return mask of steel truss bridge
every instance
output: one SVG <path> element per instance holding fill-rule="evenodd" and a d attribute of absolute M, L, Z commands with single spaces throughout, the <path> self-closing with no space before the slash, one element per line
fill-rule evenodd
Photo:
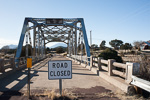
<path fill-rule="evenodd" d="M 17 50 L 15 59 L 16 65 L 17 68 L 19 64 L 19 58 L 20 58 L 23 45 L 23 44 L 25 40 L 26 46 L 26 57 L 29 57 L 28 52 L 28 45 L 32 46 L 32 57 L 39 57 L 43 58 L 45 55 L 45 50 L 46 44 L 50 43 L 51 42 L 63 42 L 67 44 L 67 53 L 69 56 L 74 55 L 78 55 L 79 51 L 76 47 L 80 46 L 80 54 L 82 57 L 83 53 L 83 46 L 85 46 L 86 56 L 89 57 L 90 57 L 90 51 L 85 28 L 84 19 L 82 18 L 25 18 L 21 34 Z M 32 33 L 33 37 L 32 39 L 31 35 Z"/>

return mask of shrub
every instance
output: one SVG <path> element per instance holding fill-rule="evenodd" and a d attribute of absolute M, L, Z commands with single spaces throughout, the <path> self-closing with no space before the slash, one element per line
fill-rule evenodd
<path fill-rule="evenodd" d="M 131 53 L 132 54 L 134 55 L 135 53 L 136 52 L 132 50 Z"/>
<path fill-rule="evenodd" d="M 56 47 L 56 52 L 59 53 L 64 53 L 65 52 L 64 48 L 60 47 L 58 47 L 57 49 Z"/>
<path fill-rule="evenodd" d="M 66 53 L 62 55 L 65 57 L 66 55 L 67 57 L 67 53 Z"/>
<path fill-rule="evenodd" d="M 109 48 L 106 49 L 102 52 L 100 53 L 99 57 L 101 57 L 106 60 L 111 59 L 115 59 L 117 61 L 115 62 L 119 62 L 122 63 L 123 61 L 121 57 L 119 55 L 118 57 L 118 52 Z"/>
<path fill-rule="evenodd" d="M 150 60 L 146 55 L 142 55 L 141 58 L 140 62 L 139 60 L 140 66 L 140 70 L 139 73 L 140 71 L 139 76 L 140 77 L 149 81 L 150 81 Z"/>
<path fill-rule="evenodd" d="M 125 56 L 124 52 L 120 52 L 120 56 L 123 57 Z"/>

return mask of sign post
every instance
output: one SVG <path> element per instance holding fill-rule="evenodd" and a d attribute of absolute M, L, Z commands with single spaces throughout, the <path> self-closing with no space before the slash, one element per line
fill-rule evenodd
<path fill-rule="evenodd" d="M 32 68 L 32 58 L 27 58 L 27 62 L 28 74 L 28 79 L 27 83 L 28 83 L 27 87 L 28 99 L 30 99 L 30 68 Z"/>
<path fill-rule="evenodd" d="M 59 79 L 59 85 L 60 95 L 62 95 L 62 79 Z"/>
<path fill-rule="evenodd" d="M 70 60 L 55 60 L 57 61 L 53 60 L 55 61 L 49 61 L 48 64 L 48 79 L 50 80 L 59 79 L 59 85 L 60 95 L 62 95 L 62 79 L 72 79 L 72 61 Z"/>

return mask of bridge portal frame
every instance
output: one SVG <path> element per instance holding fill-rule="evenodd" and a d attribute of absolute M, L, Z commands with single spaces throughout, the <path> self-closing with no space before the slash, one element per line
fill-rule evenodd
<path fill-rule="evenodd" d="M 90 51 L 87 36 L 85 27 L 84 20 L 83 18 L 29 18 L 25 18 L 22 30 L 20 37 L 16 54 L 15 58 L 16 66 L 17 68 L 19 65 L 19 58 L 20 58 L 23 45 L 24 40 L 26 37 L 26 57 L 28 57 L 28 44 L 29 42 L 32 48 L 32 43 L 31 38 L 30 31 L 33 30 L 33 51 L 32 55 L 35 57 L 42 55 L 42 57 L 45 56 L 45 45 L 50 42 L 62 42 L 67 43 L 69 56 L 74 55 L 72 54 L 77 55 L 77 46 L 79 46 L 81 39 L 81 52 L 82 50 L 81 57 L 83 54 L 83 42 L 85 45 L 85 49 L 87 57 L 90 57 Z M 62 20 L 62 22 L 60 23 L 55 23 L 55 20 L 55 19 Z M 54 23 L 47 23 L 47 21 L 48 19 L 52 20 L 53 19 L 54 21 L 53 21 Z M 62 28 L 56 31 L 54 31 L 55 27 L 57 29 L 58 27 L 62 27 Z M 77 31 L 79 31 L 78 41 L 78 45 L 77 42 Z M 68 27 L 69 30 L 65 31 L 63 30 Z M 56 35 L 60 35 L 58 34 L 65 34 L 59 37 Z M 30 23 L 34 24 L 32 25 L 34 26 L 30 26 Z M 79 22 L 80 26 L 77 25 Z M 48 35 L 50 33 L 51 35 Z M 67 33 L 67 37 L 66 35 Z M 52 28 L 49 28 L 50 27 Z M 46 35 L 47 34 L 47 37 Z M 53 34 L 53 37 L 52 35 Z"/>

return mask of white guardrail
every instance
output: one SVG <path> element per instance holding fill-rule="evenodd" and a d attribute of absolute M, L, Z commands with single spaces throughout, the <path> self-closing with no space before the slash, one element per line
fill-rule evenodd
<path fill-rule="evenodd" d="M 141 88 L 149 92 L 150 92 L 150 82 L 143 79 L 139 78 L 135 76 L 132 76 L 132 80 L 133 79 L 131 83 L 131 84 Z"/>

